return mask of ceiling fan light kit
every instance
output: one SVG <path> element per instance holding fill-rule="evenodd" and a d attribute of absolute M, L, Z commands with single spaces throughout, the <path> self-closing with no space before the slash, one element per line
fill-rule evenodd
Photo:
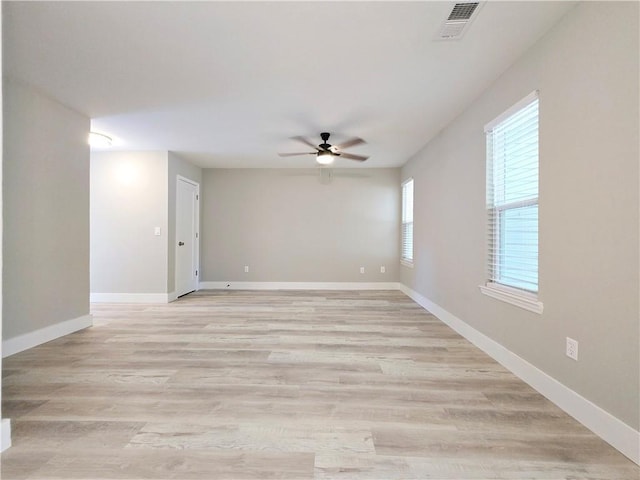
<path fill-rule="evenodd" d="M 317 163 L 321 165 L 329 165 L 333 163 L 336 157 L 341 156 L 346 159 L 358 161 L 364 161 L 368 159 L 368 156 L 352 154 L 340 151 L 345 148 L 365 143 L 365 141 L 357 137 L 354 137 L 339 145 L 332 145 L 327 142 L 331 134 L 323 131 L 320 135 L 323 142 L 317 146 L 302 136 L 292 137 L 292 139 L 296 140 L 316 150 L 313 152 L 289 153 L 278 153 L 279 156 L 284 157 L 310 154 L 315 155 Z"/>
<path fill-rule="evenodd" d="M 318 163 L 322 165 L 329 165 L 333 163 L 334 161 L 334 156 L 331 152 L 327 151 L 319 151 L 317 154 L 317 159 L 316 157 L 317 163 Z"/>

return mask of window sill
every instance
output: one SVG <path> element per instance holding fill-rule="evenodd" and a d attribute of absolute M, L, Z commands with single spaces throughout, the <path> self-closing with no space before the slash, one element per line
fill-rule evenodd
<path fill-rule="evenodd" d="M 402 265 L 409 268 L 414 268 L 414 265 L 412 261 L 404 260 L 400 260 L 401 265 Z"/>
<path fill-rule="evenodd" d="M 488 296 L 538 314 L 542 314 L 543 310 L 543 303 L 538 300 L 537 295 L 501 285 L 493 283 L 486 283 L 488 284 L 479 286 L 480 291 L 484 294 Z"/>

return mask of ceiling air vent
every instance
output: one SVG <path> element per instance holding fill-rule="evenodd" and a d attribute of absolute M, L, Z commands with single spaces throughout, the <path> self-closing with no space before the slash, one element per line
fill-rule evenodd
<path fill-rule="evenodd" d="M 438 34 L 437 39 L 442 40 L 456 40 L 461 38 L 478 9 L 480 2 L 468 2 L 464 3 L 456 3 L 453 7 L 447 19 L 443 24 Z"/>
<path fill-rule="evenodd" d="M 468 21 L 471 17 L 478 6 L 480 2 L 475 2 L 473 3 L 459 3 L 455 4 L 447 20 L 450 21 Z"/>

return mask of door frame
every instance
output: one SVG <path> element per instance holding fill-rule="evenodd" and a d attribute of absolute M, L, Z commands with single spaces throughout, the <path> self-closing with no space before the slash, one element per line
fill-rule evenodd
<path fill-rule="evenodd" d="M 178 189 L 181 181 L 194 186 L 196 190 L 196 198 L 194 212 L 195 219 L 194 224 L 194 235 L 196 240 L 194 243 L 194 260 L 196 271 L 196 280 L 195 291 L 199 290 L 200 278 L 200 258 L 199 254 L 200 248 L 200 237 L 199 233 L 200 229 L 200 184 L 193 180 L 178 174 L 176 177 L 175 211 L 174 254 L 174 288 L 176 299 L 179 295 L 178 290 L 178 276 L 179 272 L 178 265 L 178 217 L 179 213 L 178 202 Z"/>

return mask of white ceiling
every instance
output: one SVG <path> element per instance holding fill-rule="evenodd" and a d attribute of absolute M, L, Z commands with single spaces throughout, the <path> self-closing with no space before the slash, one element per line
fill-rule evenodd
<path fill-rule="evenodd" d="M 115 150 L 172 150 L 202 167 L 302 167 L 315 165 L 313 156 L 281 158 L 276 153 L 308 150 L 289 138 L 301 134 L 318 143 L 320 131 L 332 132 L 331 144 L 357 135 L 368 142 L 347 151 L 371 157 L 362 164 L 338 158 L 335 167 L 391 167 L 400 166 L 468 105 L 572 6 L 574 2 L 485 2 L 461 40 L 444 42 L 434 38 L 455 2 L 4 2 L 4 73 L 27 82 L 92 119 L 92 129 L 113 136 Z"/>

